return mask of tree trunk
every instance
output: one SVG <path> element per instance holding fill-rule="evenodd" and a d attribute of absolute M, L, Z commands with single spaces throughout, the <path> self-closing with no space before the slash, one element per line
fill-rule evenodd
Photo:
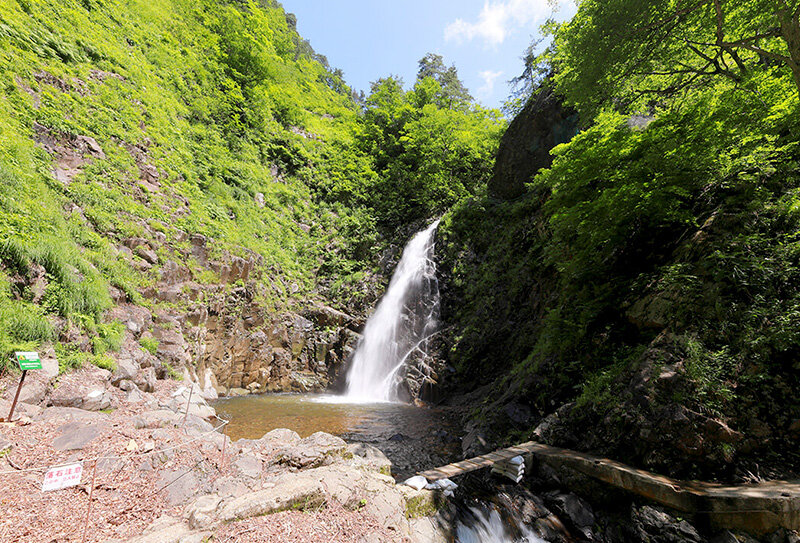
<path fill-rule="evenodd" d="M 796 15 L 795 16 L 787 9 L 778 12 L 782 37 L 787 45 L 789 53 L 788 66 L 792 70 L 796 86 L 800 95 L 800 24 Z"/>

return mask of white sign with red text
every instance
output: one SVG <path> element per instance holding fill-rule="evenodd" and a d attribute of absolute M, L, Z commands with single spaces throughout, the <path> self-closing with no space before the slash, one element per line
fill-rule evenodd
<path fill-rule="evenodd" d="M 81 463 L 72 464 L 56 467 L 49 470 L 45 475 L 42 487 L 42 491 L 50 491 L 57 490 L 80 484 L 83 468 Z"/>

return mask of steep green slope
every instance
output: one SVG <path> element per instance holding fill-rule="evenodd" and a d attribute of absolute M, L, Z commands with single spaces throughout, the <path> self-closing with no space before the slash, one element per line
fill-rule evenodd
<path fill-rule="evenodd" d="M 502 440 L 538 437 L 560 445 L 592 450 L 677 475 L 744 477 L 748 471 L 783 476 L 800 468 L 795 444 L 800 436 L 800 404 L 792 392 L 800 385 L 798 306 L 800 300 L 798 191 L 800 187 L 800 106 L 790 70 L 748 57 L 746 78 L 703 77 L 693 85 L 640 102 L 617 99 L 637 91 L 617 72 L 607 76 L 625 89 L 612 98 L 591 84 L 581 57 L 600 43 L 585 37 L 586 28 L 611 33 L 607 27 L 593 27 L 587 18 L 612 7 L 587 1 L 577 19 L 557 32 L 558 50 L 548 53 L 565 86 L 585 76 L 585 96 L 570 87 L 556 87 L 583 113 L 583 130 L 570 143 L 556 147 L 554 164 L 531 179 L 526 194 L 512 203 L 486 199 L 462 204 L 445 217 L 442 228 L 442 268 L 446 279 L 443 317 L 449 327 L 449 359 L 458 372 L 456 389 L 492 384 L 488 398 L 472 412 L 474 420 Z M 663 75 L 653 75 L 641 85 L 664 83 Z M 668 62 L 690 62 L 677 56 Z"/>
<path fill-rule="evenodd" d="M 323 248 L 341 221 L 362 224 L 353 212 L 344 220 L 313 196 L 330 180 L 364 175 L 370 168 L 358 155 L 344 151 L 351 146 L 356 107 L 343 83 L 293 30 L 279 4 L 191 2 L 181 0 L 152 2 L 58 2 L 22 0 L 0 4 L 0 75 L 4 85 L 0 100 L 0 240 L 3 265 L 0 354 L 53 338 L 53 327 L 43 314 L 82 315 L 92 321 L 111 305 L 107 284 L 120 288 L 131 301 L 142 302 L 139 290 L 154 280 L 155 271 L 134 270 L 116 250 L 121 240 L 164 234 L 165 244 L 187 244 L 185 232 L 215 239 L 213 250 L 246 257 L 257 255 L 263 269 L 280 278 L 265 295 L 273 305 L 285 303 L 291 294 L 283 285 L 294 284 L 295 297 L 310 293 Z M 41 293 L 33 286 L 41 274 Z"/>

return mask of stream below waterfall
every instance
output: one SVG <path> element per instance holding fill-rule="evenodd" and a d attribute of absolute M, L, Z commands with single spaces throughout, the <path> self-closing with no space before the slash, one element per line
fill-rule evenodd
<path fill-rule="evenodd" d="M 349 364 L 345 396 L 276 394 L 222 399 L 214 403 L 215 410 L 231 421 L 227 429 L 230 439 L 258 439 L 275 428 L 287 428 L 295 431 L 303 438 L 320 431 L 338 436 L 351 443 L 365 443 L 380 449 L 392 463 L 392 475 L 400 482 L 422 471 L 461 459 L 459 413 L 447 408 L 422 407 L 397 401 L 416 399 L 423 383 L 434 383 L 435 372 L 428 360 L 428 342 L 438 330 L 439 306 L 439 290 L 435 267 L 434 242 L 438 219 L 416 235 L 406 245 L 386 292 L 367 322 L 361 339 Z M 498 507 L 489 500 L 460 496 L 454 503 L 450 529 L 453 540 L 459 543 L 530 543 L 542 541 L 516 520 L 512 507 Z"/>
<path fill-rule="evenodd" d="M 258 439 L 271 429 L 286 428 L 296 431 L 302 438 L 320 431 L 338 436 L 352 443 L 365 443 L 381 449 L 393 463 L 393 476 L 402 481 L 421 469 L 427 469 L 454 461 L 461 453 L 457 418 L 450 409 L 430 407 L 417 407 L 411 404 L 395 403 L 346 403 L 342 397 L 310 394 L 269 394 L 221 399 L 214 403 L 214 408 L 223 416 L 231 420 L 227 430 L 231 439 Z"/>

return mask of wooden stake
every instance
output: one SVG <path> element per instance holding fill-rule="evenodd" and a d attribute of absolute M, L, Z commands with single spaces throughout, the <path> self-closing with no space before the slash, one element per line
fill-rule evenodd
<path fill-rule="evenodd" d="M 93 492 L 95 484 L 97 464 L 99 460 L 95 460 L 92 473 L 92 477 L 89 495 L 89 500 L 87 512 L 84 525 L 84 529 L 82 538 L 81 543 L 85 543 L 87 538 L 89 522 L 93 504 L 92 500 L 93 498 Z"/>
<path fill-rule="evenodd" d="M 13 413 L 19 397 L 23 383 L 27 373 L 27 370 L 23 370 L 18 386 L 18 388 L 13 401 L 11 407 L 7 420 L 7 422 L 12 422 Z"/>

